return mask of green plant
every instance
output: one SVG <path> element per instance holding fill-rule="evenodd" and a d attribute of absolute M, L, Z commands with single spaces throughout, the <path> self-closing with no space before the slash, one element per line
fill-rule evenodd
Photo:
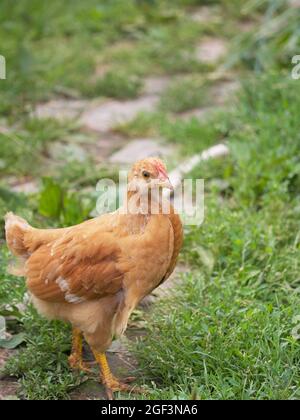
<path fill-rule="evenodd" d="M 60 184 L 59 184 L 50 178 L 43 178 L 43 188 L 40 194 L 38 212 L 43 216 L 54 220 L 66 226 L 78 224 L 86 219 L 93 208 L 92 200 L 86 200 L 74 192 L 68 192 L 63 189 Z"/>

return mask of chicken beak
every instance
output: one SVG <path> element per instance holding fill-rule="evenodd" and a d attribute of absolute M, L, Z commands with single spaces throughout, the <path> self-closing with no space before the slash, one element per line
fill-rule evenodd
<path fill-rule="evenodd" d="M 159 180 L 159 187 L 168 189 L 172 191 L 174 191 L 174 188 L 170 181 L 171 180 L 167 177 L 168 178 L 160 179 Z"/>

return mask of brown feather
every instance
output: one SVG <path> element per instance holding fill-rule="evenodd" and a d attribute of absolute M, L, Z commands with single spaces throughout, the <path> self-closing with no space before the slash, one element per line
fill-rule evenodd
<path fill-rule="evenodd" d="M 27 287 L 37 297 L 49 302 L 60 302 L 67 301 L 76 302 L 76 296 L 78 301 L 98 298 L 118 292 L 122 287 L 124 273 L 117 264 L 121 256 L 121 251 L 111 234 L 103 233 L 97 231 L 97 218 L 94 229 L 90 229 L 89 225 L 83 224 L 67 232 L 58 240 L 42 246 L 29 258 L 26 264 Z"/>
<path fill-rule="evenodd" d="M 168 279 L 173 272 L 176 266 L 179 254 L 182 247 L 183 241 L 183 228 L 179 215 L 175 213 L 173 207 L 169 216 L 172 226 L 174 234 L 174 246 L 173 253 L 169 268 L 164 278 L 163 277 L 163 282 Z"/>

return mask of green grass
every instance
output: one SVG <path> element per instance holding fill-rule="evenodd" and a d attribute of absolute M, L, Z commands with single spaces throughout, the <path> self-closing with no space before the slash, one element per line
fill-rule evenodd
<path fill-rule="evenodd" d="M 230 140 L 231 157 L 224 162 L 209 162 L 193 171 L 193 177 L 208 177 L 206 205 L 206 218 L 203 226 L 187 228 L 182 260 L 194 267 L 183 279 L 181 286 L 172 298 L 158 304 L 148 320 L 148 331 L 135 350 L 142 368 L 156 384 L 151 391 L 151 398 L 189 398 L 196 393 L 201 399 L 298 399 L 300 395 L 298 366 L 300 355 L 300 347 L 298 341 L 292 337 L 293 320 L 299 313 L 299 301 L 298 297 L 300 249 L 299 238 L 299 154 L 300 139 L 296 121 L 299 117 L 299 98 L 297 85 L 285 78 L 270 75 L 259 82 L 255 81 L 248 86 L 239 102 L 239 106 L 229 122 L 227 136 Z M 212 179 L 221 179 L 227 182 L 227 194 L 208 183 Z"/>
<path fill-rule="evenodd" d="M 6 372 L 12 376 L 16 375 L 20 378 L 21 388 L 20 397 L 32 400 L 41 400 L 68 399 L 68 393 L 81 383 L 80 375 L 76 375 L 69 369 L 68 358 L 71 348 L 70 338 L 71 334 L 70 328 L 65 324 L 57 322 L 50 322 L 43 319 L 32 310 L 27 312 L 22 321 L 22 326 L 26 333 L 26 346 L 18 352 L 18 355 L 10 360 L 6 367 Z"/>
<path fill-rule="evenodd" d="M 143 82 L 141 78 L 128 73 L 123 74 L 119 72 L 107 72 L 103 77 L 99 79 L 93 84 L 87 87 L 86 95 L 94 97 L 97 96 L 101 96 L 114 98 L 122 100 L 125 99 L 133 99 L 139 96 L 141 92 L 143 86 Z"/>
<path fill-rule="evenodd" d="M 223 111 L 218 113 L 221 117 L 220 120 L 215 121 L 212 116 L 207 116 L 207 118 L 202 120 L 195 117 L 192 117 L 187 120 L 173 117 L 161 110 L 155 113 L 142 113 L 129 123 L 116 127 L 116 131 L 130 138 L 140 138 L 144 136 L 165 138 L 169 143 L 179 147 L 180 153 L 184 156 L 188 156 L 194 153 L 200 152 L 218 142 L 222 142 L 226 139 L 228 127 L 228 117 Z M 180 102 L 179 96 L 178 101 Z"/>
<path fill-rule="evenodd" d="M 174 73 L 190 72 L 192 66 L 195 70 L 200 68 L 193 58 L 193 48 L 200 35 L 208 29 L 204 26 L 190 21 L 177 2 L 166 1 L 150 3 L 132 0 L 126 2 L 122 0 L 101 2 L 93 0 L 83 3 L 77 0 L 62 3 L 57 0 L 46 6 L 35 0 L 25 0 L 13 6 L 9 0 L 3 0 L 0 21 L 0 39 L 6 42 L 0 42 L 1 54 L 5 56 L 7 61 L 7 81 L 1 83 L 1 95 L 0 114 L 18 117 L 39 101 L 47 99 L 63 91 L 75 95 L 81 94 L 89 96 L 105 95 L 124 98 L 135 96 L 140 86 L 136 79 L 142 75 L 160 72 Z M 94 74 L 101 63 L 111 68 L 111 73 L 95 84 Z M 125 43 L 133 44 L 133 48 L 129 49 L 117 48 Z M 124 78 L 120 76 L 120 66 Z"/>
<path fill-rule="evenodd" d="M 215 142 L 221 133 L 230 140 L 231 156 L 224 161 L 212 161 L 200 166 L 191 175 L 196 178 L 203 177 L 207 178 L 206 218 L 204 226 L 187 228 L 182 260 L 191 267 L 174 296 L 158 304 L 147 318 L 146 328 L 147 333 L 134 350 L 152 399 L 199 397 L 203 399 L 295 399 L 300 397 L 298 365 L 300 356 L 299 343 L 293 337 L 294 319 L 300 313 L 298 300 L 300 247 L 298 229 L 300 184 L 298 154 L 300 138 L 298 132 L 299 95 L 295 84 L 282 75 L 274 77 L 270 75 L 259 81 L 254 80 L 244 90 L 237 109 L 232 114 L 215 116 Z M 23 391 L 27 398 L 64 398 L 79 379 L 67 372 L 66 355 L 69 344 L 65 330 L 56 323 L 44 323 L 31 309 L 22 320 L 28 342 L 26 349 L 10 361 L 7 371 L 22 377 Z M 225 180 L 227 185 L 225 191 L 218 188 L 217 179 Z M 35 365 L 29 355 L 35 347 L 38 355 Z M 55 354 L 59 349 L 59 364 L 53 362 Z M 38 391 L 33 386 L 34 380 L 41 384 Z"/>
<path fill-rule="evenodd" d="M 52 119 L 38 119 L 29 117 L 22 119 L 22 123 L 17 126 L 11 127 L 9 131 L 0 134 L 0 153 L 1 159 L 0 172 L 0 176 L 13 175 L 24 176 L 28 175 L 35 176 L 45 173 L 45 165 L 47 165 L 47 149 L 50 143 L 67 136 L 74 132 L 72 123 L 61 123 Z M 32 158 L 34 158 L 36 164 L 32 166 Z"/>
<path fill-rule="evenodd" d="M 201 35 L 218 35 L 230 36 L 238 18 L 231 13 L 242 1 L 238 0 L 234 8 L 228 7 L 231 2 L 225 1 L 209 2 L 219 6 L 216 22 L 196 22 L 189 19 L 198 2 L 186 2 L 166 0 L 153 2 L 130 0 L 105 1 L 101 3 L 97 0 L 90 0 L 84 4 L 78 0 L 62 2 L 55 0 L 46 6 L 35 0 L 25 0 L 13 6 L 9 0 L 3 0 L 0 21 L 0 41 L 0 49 L 7 62 L 7 81 L 1 83 L 1 98 L 0 111 L 2 115 L 18 118 L 39 101 L 46 100 L 63 92 L 73 96 L 83 95 L 88 97 L 101 95 L 125 98 L 130 98 L 136 95 L 140 87 L 139 77 L 151 74 L 178 74 L 212 70 L 211 66 L 204 65 L 195 59 L 194 52 Z M 95 82 L 96 70 L 106 66 L 109 70 L 108 76 Z"/>
<path fill-rule="evenodd" d="M 250 33 L 242 34 L 236 40 L 232 55 L 228 61 L 228 65 L 242 65 L 246 68 L 259 72 L 269 71 L 273 68 L 278 69 L 282 68 L 291 70 L 292 66 L 291 61 L 293 56 L 298 54 L 300 42 L 299 26 L 300 8 L 290 6 L 288 0 L 259 0 L 247 3 L 245 7 L 243 8 L 245 12 L 254 14 L 260 11 L 264 15 L 259 17 L 260 25 L 254 28 Z"/>
<path fill-rule="evenodd" d="M 205 106 L 209 105 L 209 92 L 207 84 L 204 80 L 196 76 L 192 75 L 188 77 L 181 77 L 173 82 L 166 90 L 161 96 L 160 107 L 163 111 L 166 111 L 178 113 L 191 110 L 205 105 Z"/>
<path fill-rule="evenodd" d="M 218 23 L 208 28 L 206 24 L 194 22 L 189 17 L 193 3 L 186 2 L 187 8 L 183 8 L 180 1 L 112 1 L 101 4 L 96 0 L 90 0 L 84 4 L 78 1 L 67 1 L 62 5 L 60 1 L 54 0 L 48 7 L 35 0 L 25 0 L 18 4 L 12 4 L 7 0 L 2 3 L 0 22 L 0 53 L 6 57 L 7 67 L 7 80 L 1 80 L 0 108 L 0 184 L 2 178 L 5 186 L 7 175 L 22 176 L 59 175 L 49 160 L 49 147 L 51 142 L 63 141 L 68 137 L 74 137 L 74 128 L 78 130 L 77 124 L 65 125 L 52 120 L 40 121 L 31 117 L 31 113 L 38 102 L 46 101 L 54 97 L 75 98 L 111 97 L 121 100 L 132 99 L 138 96 L 142 90 L 146 75 L 187 73 L 188 88 L 193 84 L 188 74 L 209 69 L 194 60 L 194 50 L 202 35 L 216 32 L 221 29 Z M 198 95 L 186 94 L 186 99 L 177 105 L 177 109 L 186 109 L 199 104 L 201 100 L 200 90 Z M 172 98 L 179 94 L 176 90 L 168 92 L 162 102 L 162 108 L 172 109 Z M 2 125 L 9 127 L 9 131 L 2 132 Z M 30 164 L 33 152 L 36 164 Z"/>

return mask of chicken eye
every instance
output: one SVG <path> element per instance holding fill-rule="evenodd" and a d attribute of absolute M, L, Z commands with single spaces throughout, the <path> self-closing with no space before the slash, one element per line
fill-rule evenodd
<path fill-rule="evenodd" d="M 147 171 L 143 171 L 142 174 L 144 178 L 149 179 L 150 177 L 150 173 Z"/>

